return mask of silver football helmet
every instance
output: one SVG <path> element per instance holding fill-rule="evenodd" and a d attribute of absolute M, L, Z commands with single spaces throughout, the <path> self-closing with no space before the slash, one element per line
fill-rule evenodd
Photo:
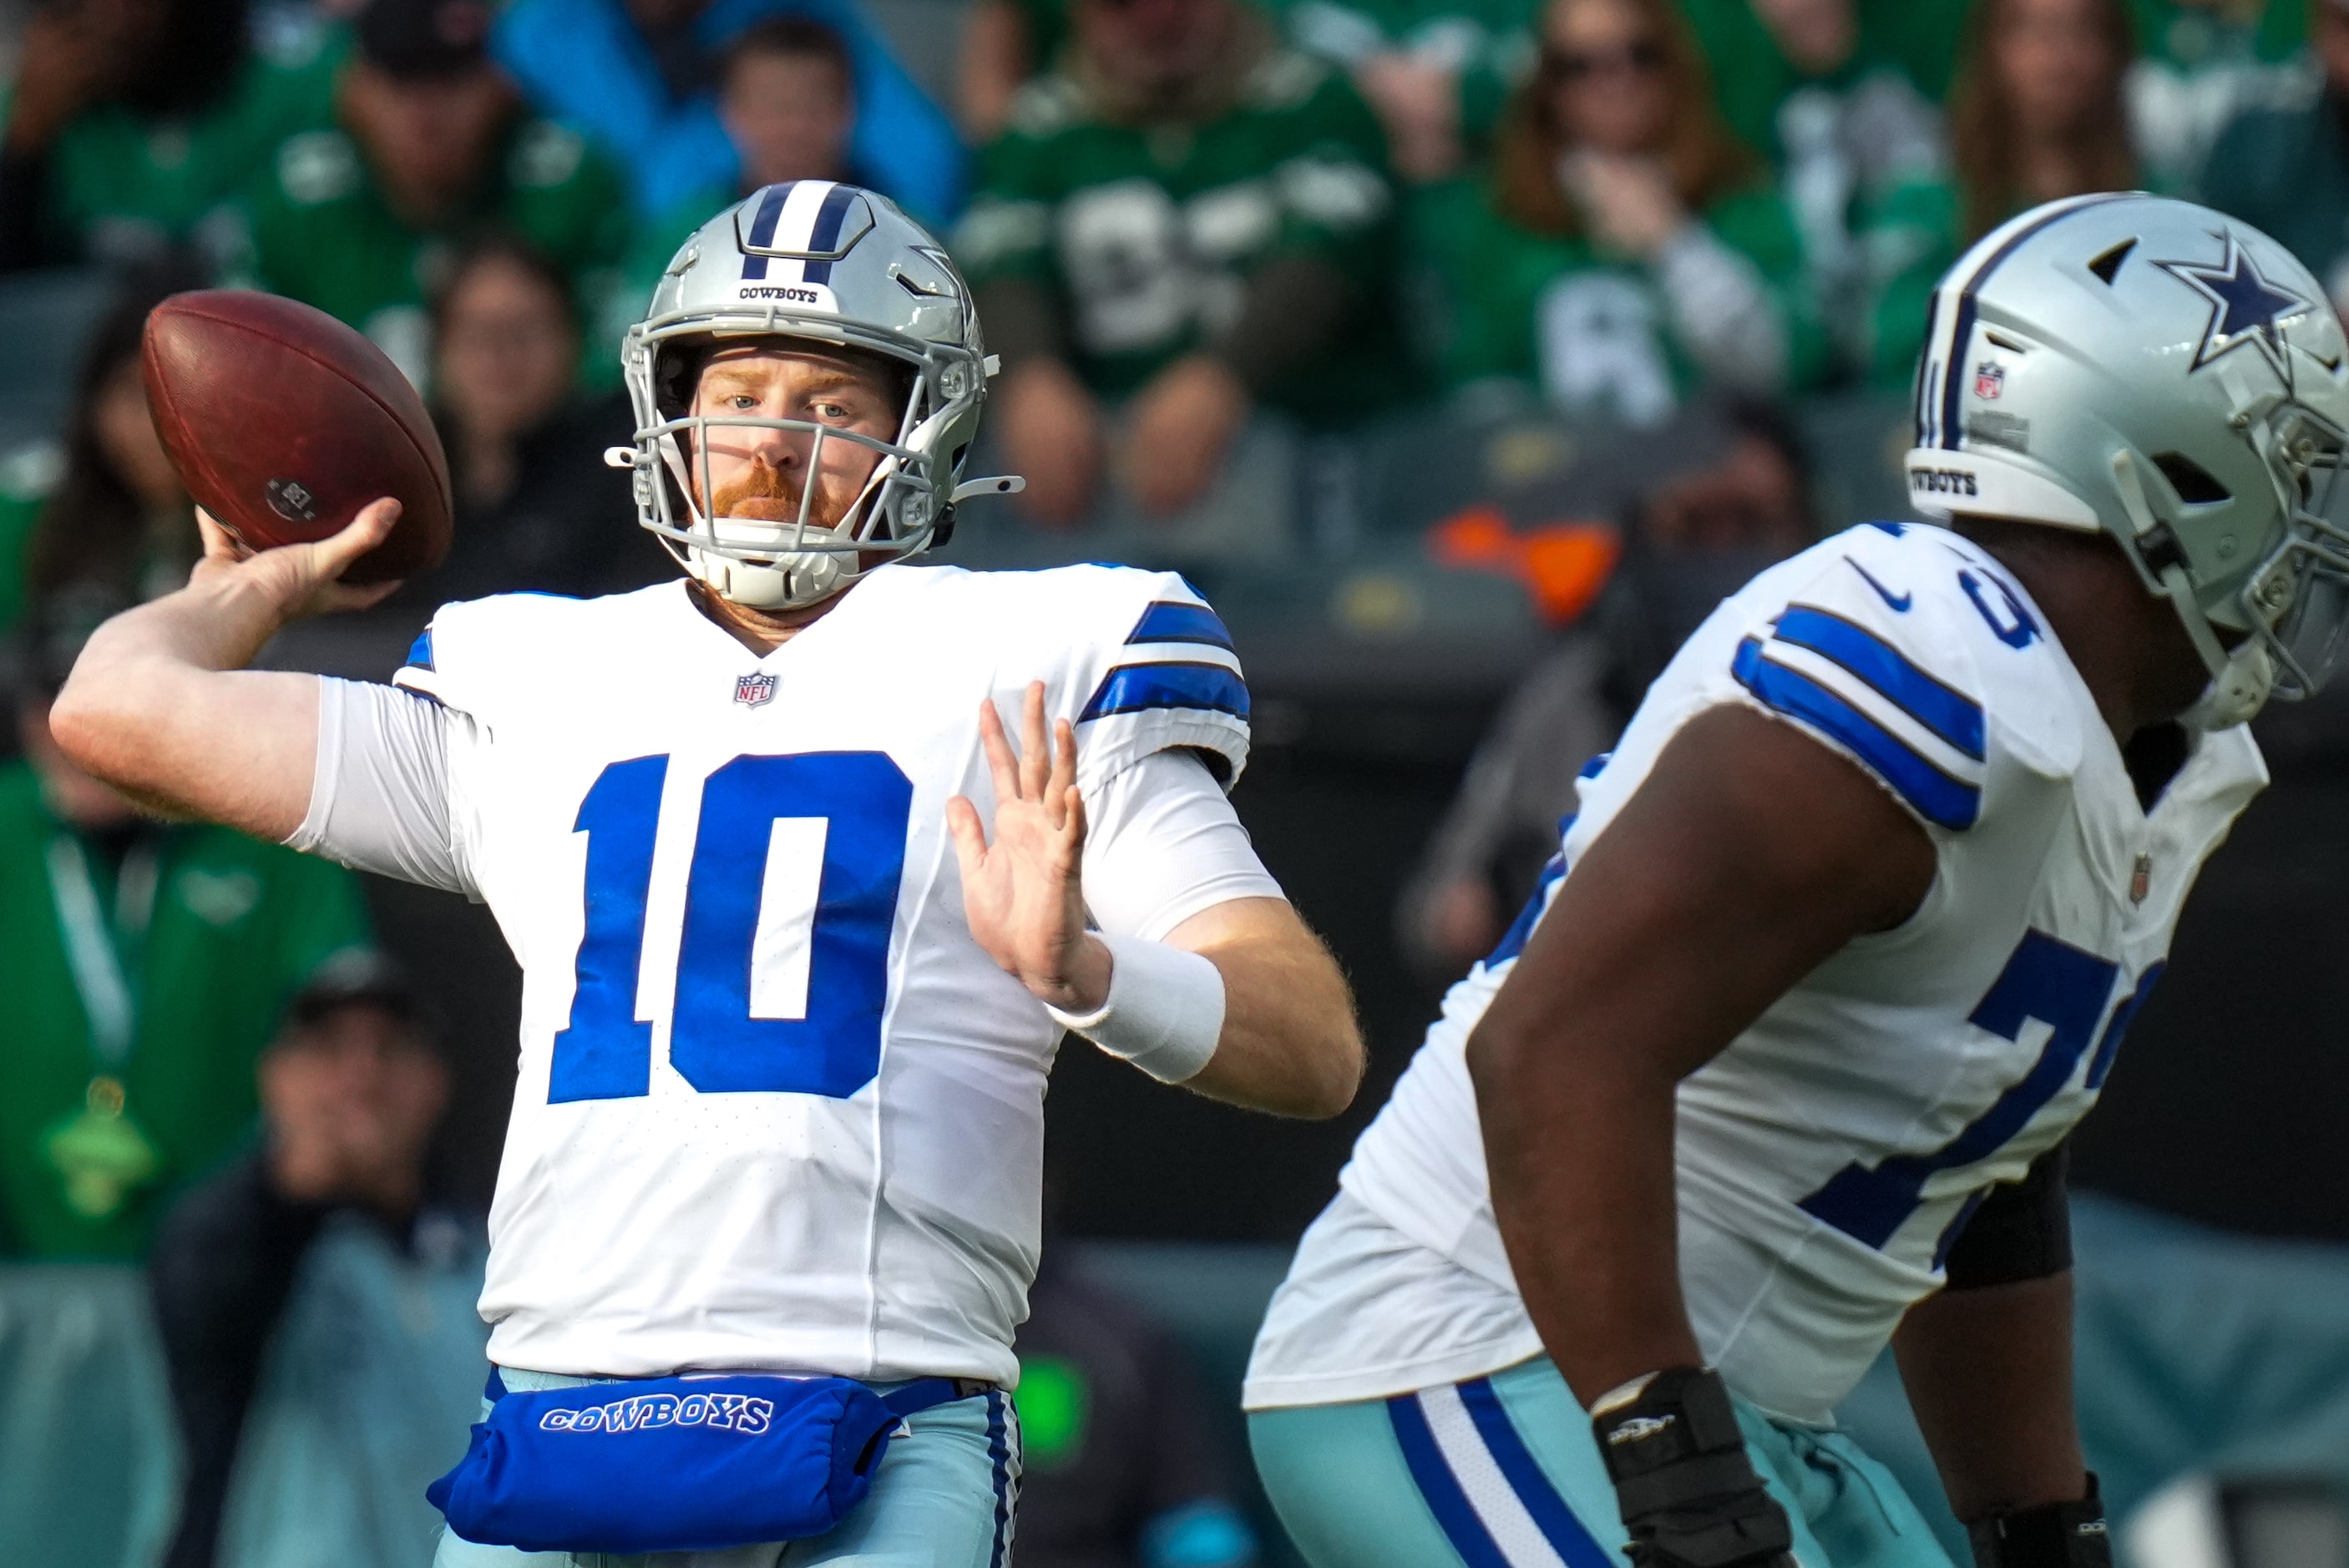
<path fill-rule="evenodd" d="M 2051 202 L 2013 220 L 1975 244 L 1936 287 L 1916 387 L 1916 442 L 1906 461 L 1912 503 L 1928 515 L 1975 514 L 2109 532 L 2151 591 L 2171 601 L 2210 672 L 2213 685 L 2191 718 L 2210 729 L 2249 719 L 2270 696 L 2302 697 L 2328 677 L 2349 611 L 2349 371 L 2342 325 L 2319 282 L 2281 245 L 2251 226 L 2204 207 L 2139 193 L 2106 193 Z"/>
<path fill-rule="evenodd" d="M 606 461 L 633 470 L 639 517 L 690 573 L 732 602 L 759 608 L 796 608 L 823 601 L 874 566 L 911 556 L 947 538 L 956 505 L 974 493 L 1010 493 L 1025 487 L 1015 477 L 958 482 L 996 362 L 986 355 L 968 287 L 939 242 L 882 195 L 843 182 L 803 181 L 763 188 L 704 223 L 677 252 L 655 291 L 647 316 L 625 335 L 621 360 L 636 421 L 634 446 L 609 449 Z M 702 353 L 714 344 L 766 336 L 874 354 L 908 366 L 905 400 L 893 440 L 811 421 L 692 413 L 693 381 Z M 708 430 L 724 425 L 794 431 L 812 438 L 805 473 L 820 471 L 826 442 L 848 442 L 880 454 L 869 479 L 844 515 L 828 525 L 812 516 L 817 485 L 803 483 L 798 518 L 790 521 L 709 515 Z"/>

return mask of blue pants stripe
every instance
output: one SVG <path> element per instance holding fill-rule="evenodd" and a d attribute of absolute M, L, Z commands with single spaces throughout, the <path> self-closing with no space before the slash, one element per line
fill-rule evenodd
<path fill-rule="evenodd" d="M 1448 1541 L 1469 1568 L 1513 1568 L 1484 1524 L 1442 1455 L 1415 1395 L 1402 1395 L 1386 1400 L 1391 1421 L 1412 1476 Z"/>
<path fill-rule="evenodd" d="M 1009 1553 L 1013 1504 L 1012 1485 L 1005 1407 L 1006 1396 L 999 1389 L 991 1389 L 986 1395 L 988 1449 L 992 1467 L 992 1480 L 996 1501 L 994 1542 L 988 1568 L 1005 1568 Z"/>
<path fill-rule="evenodd" d="M 1541 1469 L 1512 1422 L 1489 1378 L 1480 1377 L 1457 1384 L 1459 1394 L 1491 1456 L 1537 1526 L 1568 1568 L 1617 1568 L 1612 1556 L 1592 1537 Z"/>

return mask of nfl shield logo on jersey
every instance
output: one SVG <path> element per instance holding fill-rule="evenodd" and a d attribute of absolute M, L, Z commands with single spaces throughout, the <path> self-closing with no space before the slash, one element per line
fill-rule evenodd
<path fill-rule="evenodd" d="M 2004 373 L 2002 366 L 1993 362 L 1983 362 L 1978 365 L 1974 377 L 1973 389 L 1977 397 L 1987 400 L 2000 398 L 2003 389 Z"/>
<path fill-rule="evenodd" d="M 753 707 L 761 706 L 771 700 L 776 694 L 779 677 L 771 673 L 740 676 L 735 683 L 734 700 L 739 704 Z"/>

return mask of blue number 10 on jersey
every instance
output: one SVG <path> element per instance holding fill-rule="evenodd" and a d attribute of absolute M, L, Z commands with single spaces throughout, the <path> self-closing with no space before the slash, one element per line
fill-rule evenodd
<path fill-rule="evenodd" d="M 735 757 L 703 780 L 676 969 L 669 1063 L 698 1091 L 795 1093 L 847 1098 L 877 1074 L 888 963 L 911 812 L 912 783 L 889 757 L 876 751 Z M 568 1025 L 554 1037 L 548 1098 L 553 1102 L 646 1096 L 651 1080 L 652 1024 L 638 1019 L 637 985 L 657 821 L 670 758 L 653 755 L 607 765 L 582 799 L 573 830 L 587 833 L 584 929 L 575 961 L 575 986 Z M 753 985 L 764 903 L 792 872 L 787 858 L 820 856 L 812 924 L 806 937 L 805 1006 L 798 1017 L 754 1016 Z"/>

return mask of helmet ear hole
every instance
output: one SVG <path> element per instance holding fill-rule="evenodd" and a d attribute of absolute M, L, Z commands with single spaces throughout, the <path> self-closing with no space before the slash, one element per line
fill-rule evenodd
<path fill-rule="evenodd" d="M 2189 505 L 2206 505 L 2232 500 L 2231 492 L 2203 467 L 2181 452 L 2170 451 L 2153 456 L 2149 460 L 2167 479 L 2181 501 Z"/>

